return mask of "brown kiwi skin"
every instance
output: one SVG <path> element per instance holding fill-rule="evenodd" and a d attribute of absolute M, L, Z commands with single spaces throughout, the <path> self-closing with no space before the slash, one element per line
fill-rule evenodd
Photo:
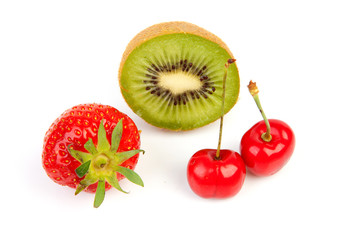
<path fill-rule="evenodd" d="M 212 33 L 194 24 L 182 21 L 173 21 L 169 22 L 165 22 L 156 24 L 149 27 L 145 29 L 140 32 L 130 41 L 125 50 L 122 57 L 118 73 L 118 80 L 122 91 L 128 91 L 122 88 L 121 83 L 121 75 L 123 67 L 128 57 L 134 49 L 142 44 L 147 41 L 156 37 L 169 34 L 174 34 L 178 33 L 191 34 L 199 36 L 209 40 L 217 44 L 222 48 L 226 50 L 231 57 L 231 58 L 235 58 L 232 53 L 226 44 L 218 37 Z M 170 129 L 173 131 L 184 131 L 183 129 L 175 130 Z M 232 64 L 236 67 L 237 68 L 236 64 Z M 232 105 L 230 109 L 234 108 Z M 191 128 L 186 130 L 192 130 Z M 237 101 L 233 104 L 235 105 Z"/>

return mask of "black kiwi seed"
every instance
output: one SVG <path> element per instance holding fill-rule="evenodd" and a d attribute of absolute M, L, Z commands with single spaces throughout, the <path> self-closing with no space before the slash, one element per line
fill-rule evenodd
<path fill-rule="evenodd" d="M 197 99 L 200 99 L 200 94 L 199 96 L 198 92 L 195 92 L 195 95 Z"/>
<path fill-rule="evenodd" d="M 205 65 L 199 67 L 195 66 L 192 62 L 187 59 L 182 59 L 176 63 L 170 64 L 161 64 L 163 65 L 153 63 L 149 64 L 151 66 L 146 68 L 147 71 L 145 75 L 145 79 L 142 81 L 146 84 L 145 90 L 150 92 L 150 94 L 165 98 L 168 104 L 179 105 L 183 104 L 184 105 L 191 100 L 199 99 L 202 97 L 206 99 L 208 98 L 208 94 L 212 94 L 217 89 L 211 85 L 215 84 L 209 80 L 211 80 L 206 73 L 207 71 L 207 66 Z M 202 86 L 199 90 L 189 91 L 179 94 L 173 95 L 170 90 L 164 89 L 158 86 L 158 82 L 159 74 L 163 72 L 170 72 L 180 69 L 184 72 L 191 72 L 194 76 L 198 76 L 200 81 L 202 82 Z"/>

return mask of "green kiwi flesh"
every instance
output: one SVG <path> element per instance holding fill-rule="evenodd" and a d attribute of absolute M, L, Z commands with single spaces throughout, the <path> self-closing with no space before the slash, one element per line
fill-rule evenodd
<path fill-rule="evenodd" d="M 208 124 L 221 117 L 222 93 L 222 85 L 226 62 L 231 57 L 228 52 L 216 43 L 194 34 L 175 33 L 155 37 L 141 44 L 130 53 L 123 66 L 120 79 L 120 86 L 124 98 L 133 111 L 147 122 L 155 126 L 172 130 L 191 130 Z M 240 82 L 237 66 L 233 63 L 228 70 L 225 99 L 225 114 L 233 107 L 238 99 Z"/>

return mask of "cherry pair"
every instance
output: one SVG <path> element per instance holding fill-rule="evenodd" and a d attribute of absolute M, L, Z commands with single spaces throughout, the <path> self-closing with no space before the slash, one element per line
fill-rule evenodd
<path fill-rule="evenodd" d="M 187 167 L 187 176 L 188 182 L 192 190 L 198 195 L 205 198 L 227 198 L 236 195 L 241 189 L 245 179 L 246 172 L 246 168 L 255 175 L 262 176 L 268 176 L 273 174 L 280 170 L 287 162 L 293 153 L 295 145 L 295 137 L 293 132 L 287 124 L 279 120 L 273 119 L 268 120 L 265 115 L 260 103 L 258 95 L 259 90 L 254 82 L 250 81 L 248 88 L 265 120 L 257 123 L 245 133 L 241 140 L 240 147 L 240 154 L 234 151 L 221 149 L 221 143 L 224 109 L 225 90 L 228 66 L 236 60 L 230 58 L 225 65 L 225 71 L 223 80 L 222 113 L 220 121 L 219 141 L 217 149 L 204 149 L 197 152 L 191 157 Z"/>

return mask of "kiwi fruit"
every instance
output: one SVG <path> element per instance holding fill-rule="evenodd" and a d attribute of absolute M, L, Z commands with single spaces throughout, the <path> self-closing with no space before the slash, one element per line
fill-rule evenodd
<path fill-rule="evenodd" d="M 154 25 L 142 31 L 134 37 L 128 45 L 122 57 L 118 75 L 121 92 L 126 102 L 135 113 L 149 123 L 157 127 L 178 131 L 183 130 L 189 130 L 204 126 L 220 118 L 222 114 L 221 108 L 222 104 L 222 86 L 226 60 L 234 57 L 224 42 L 218 37 L 204 29 L 188 22 L 166 22 Z M 238 70 L 235 64 L 231 64 L 228 70 L 225 100 L 225 114 L 236 104 L 239 95 L 240 81 Z"/>

